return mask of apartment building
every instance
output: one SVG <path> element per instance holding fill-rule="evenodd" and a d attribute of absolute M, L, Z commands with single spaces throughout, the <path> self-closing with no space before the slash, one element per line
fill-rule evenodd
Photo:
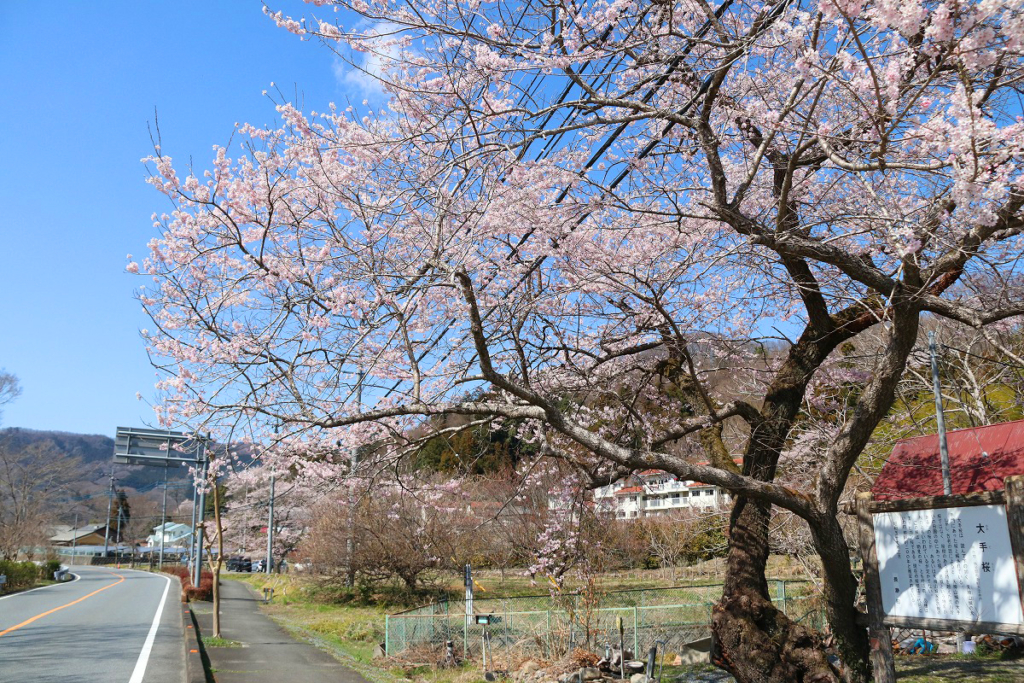
<path fill-rule="evenodd" d="M 719 488 L 699 482 L 678 480 L 675 476 L 660 470 L 647 470 L 636 474 L 632 477 L 594 490 L 594 503 L 599 510 L 620 519 L 660 516 L 668 516 L 676 512 L 691 511 L 706 511 L 726 506 L 730 497 Z"/>

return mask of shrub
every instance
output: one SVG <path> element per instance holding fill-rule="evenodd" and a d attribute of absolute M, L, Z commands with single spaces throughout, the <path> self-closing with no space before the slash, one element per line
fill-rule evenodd
<path fill-rule="evenodd" d="M 200 582 L 198 588 L 192 584 L 191 575 L 187 567 L 166 567 L 163 572 L 177 576 L 181 581 L 183 599 L 189 601 L 201 600 L 206 601 L 212 600 L 213 580 L 213 574 L 205 570 L 201 571 Z"/>
<path fill-rule="evenodd" d="M 7 583 L 1 587 L 3 592 L 18 590 L 32 587 L 40 579 L 40 568 L 32 562 L 0 561 L 0 574 L 7 575 Z M 52 578 L 52 573 L 51 575 L 46 578 Z"/>
<path fill-rule="evenodd" d="M 55 572 L 59 571 L 61 567 L 61 562 L 58 560 L 48 560 L 39 566 L 40 580 L 53 580 Z"/>

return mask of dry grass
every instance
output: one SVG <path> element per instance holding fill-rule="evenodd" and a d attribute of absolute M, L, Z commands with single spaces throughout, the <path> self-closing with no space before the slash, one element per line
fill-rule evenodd
<path fill-rule="evenodd" d="M 377 597 L 371 593 L 354 600 L 351 592 L 337 591 L 310 578 L 292 575 L 253 574 L 225 577 L 246 581 L 260 593 L 265 587 L 274 589 L 273 603 L 265 608 L 269 615 L 296 635 L 330 652 L 374 683 L 476 683 L 483 680 L 483 673 L 476 664 L 447 669 L 435 666 L 444 654 L 438 650 L 403 653 L 402 658 L 374 659 L 374 650 L 384 639 L 384 614 L 401 609 L 393 602 L 370 607 L 360 602 L 372 602 Z M 668 570 L 612 572 L 601 575 L 600 584 L 601 591 L 627 590 L 641 588 L 662 588 L 713 583 L 719 582 L 723 569 L 720 561 L 711 561 L 686 570 Z M 474 573 L 478 584 L 477 598 L 548 594 L 548 585 L 511 572 L 483 571 Z M 802 566 L 785 558 L 772 558 L 768 574 L 774 578 L 806 578 Z M 528 657 L 503 653 L 491 668 L 515 672 Z M 578 669 L 581 664 L 567 660 L 560 662 L 543 662 L 533 657 L 552 673 Z M 461 590 L 460 579 L 447 578 L 436 583 L 457 596 Z M 392 600 L 395 594 L 387 594 L 387 600 Z"/>

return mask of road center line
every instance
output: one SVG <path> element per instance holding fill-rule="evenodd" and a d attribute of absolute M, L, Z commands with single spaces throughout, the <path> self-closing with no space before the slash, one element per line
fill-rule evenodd
<path fill-rule="evenodd" d="M 167 582 L 152 624 L 131 677 L 129 683 L 142 683 L 155 638 L 157 632 L 171 582 L 170 578 L 165 576 Z"/>
<path fill-rule="evenodd" d="M 103 587 L 75 600 L 37 615 L 16 625 L 8 628 L 0 632 L 0 637 L 17 630 L 46 616 L 79 603 L 90 597 L 115 586 L 125 581 L 125 577 L 121 575 L 110 573 L 114 576 L 118 576 L 119 580 Z"/>

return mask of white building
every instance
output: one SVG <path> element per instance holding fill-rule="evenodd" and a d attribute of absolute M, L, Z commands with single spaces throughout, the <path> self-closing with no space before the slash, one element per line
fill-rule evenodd
<path fill-rule="evenodd" d="M 161 537 L 163 538 L 163 542 L 166 547 L 183 546 L 187 546 L 191 538 L 191 529 L 188 525 L 178 523 L 168 522 L 153 528 L 153 534 L 147 537 L 147 542 L 150 547 L 158 547 L 161 543 Z"/>
<path fill-rule="evenodd" d="M 721 507 L 729 503 L 729 496 L 717 487 L 693 481 L 679 481 L 675 476 L 660 470 L 646 470 L 630 478 L 594 490 L 594 502 L 598 509 L 619 519 L 659 516 L 667 516 L 673 513 L 690 510 L 705 511 Z"/>

